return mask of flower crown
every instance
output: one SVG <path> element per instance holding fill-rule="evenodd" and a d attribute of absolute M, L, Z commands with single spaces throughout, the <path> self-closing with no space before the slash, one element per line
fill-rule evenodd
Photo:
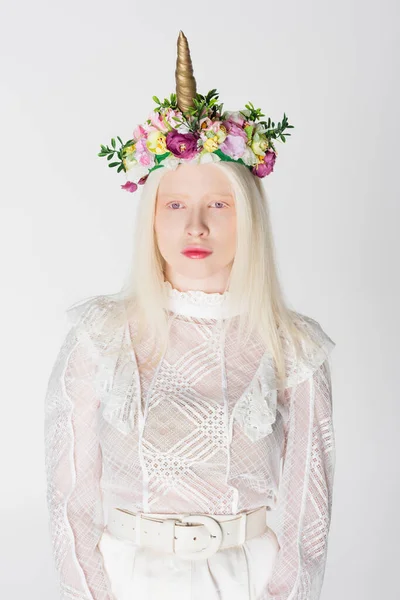
<path fill-rule="evenodd" d="M 176 92 L 162 102 L 154 95 L 153 100 L 157 105 L 143 124 L 137 125 L 133 132 L 133 137 L 125 143 L 117 136 L 120 145 L 118 149 L 115 138 L 111 138 L 111 146 L 102 145 L 98 156 L 107 158 L 109 167 L 128 173 L 127 180 L 121 188 L 130 192 L 136 191 L 154 169 L 165 167 L 174 169 L 182 162 L 206 163 L 222 160 L 236 162 L 247 166 L 255 176 L 262 178 L 270 174 L 273 170 L 277 154 L 274 141 L 279 140 L 285 142 L 290 133 L 283 133 L 291 127 L 285 114 L 281 122 L 276 125 L 270 119 L 262 121 L 263 113 L 249 102 L 242 111 L 223 111 L 223 104 L 218 103 L 219 94 L 214 88 L 205 96 L 197 93 L 188 44 L 185 35 L 180 31 L 177 44 L 178 52 L 176 71 Z"/>

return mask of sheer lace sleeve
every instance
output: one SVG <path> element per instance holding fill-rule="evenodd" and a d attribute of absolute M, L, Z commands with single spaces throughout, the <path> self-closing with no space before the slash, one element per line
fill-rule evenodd
<path fill-rule="evenodd" d="M 53 554 L 58 573 L 62 600 L 111 600 L 112 596 L 98 543 L 103 531 L 103 512 L 100 485 L 102 462 L 97 433 L 97 411 L 99 404 L 95 383 L 97 350 L 81 324 L 96 317 L 96 305 L 89 303 L 83 307 L 81 317 L 70 329 L 63 343 L 50 375 L 45 402 L 45 454 L 47 478 L 47 497 Z"/>
<path fill-rule="evenodd" d="M 308 378 L 290 388 L 283 390 L 283 401 L 287 411 L 287 420 L 285 448 L 278 502 L 278 523 L 276 530 L 280 547 L 264 600 L 319 600 L 324 576 L 328 544 L 328 538 L 331 516 L 335 455 L 335 450 L 332 407 L 332 392 L 329 359 L 327 357 Z M 333 347 L 328 339 L 329 349 Z"/>

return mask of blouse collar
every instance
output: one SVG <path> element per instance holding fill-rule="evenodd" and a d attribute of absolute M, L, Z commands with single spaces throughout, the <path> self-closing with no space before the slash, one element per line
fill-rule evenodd
<path fill-rule="evenodd" d="M 229 307 L 230 291 L 225 291 L 224 293 L 212 292 L 206 292 L 199 290 L 194 290 L 180 291 L 173 287 L 169 281 L 164 280 L 164 286 L 166 290 L 167 298 L 167 308 L 176 314 L 187 316 L 205 318 L 218 319 L 230 317 L 238 314 L 238 311 L 234 311 Z"/>

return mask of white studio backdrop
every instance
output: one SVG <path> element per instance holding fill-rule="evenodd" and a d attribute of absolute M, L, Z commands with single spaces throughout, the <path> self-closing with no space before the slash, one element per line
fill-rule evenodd
<path fill-rule="evenodd" d="M 334 407 L 337 453 L 334 504 L 322 600 L 394 598 L 398 590 L 397 569 L 399 529 L 398 424 L 399 245 L 397 231 L 400 214 L 398 176 L 399 146 L 399 4 L 395 1 L 325 0 L 250 3 L 230 1 L 192 3 L 138 2 L 19 0 L 0 4 L 1 85 L 0 106 L 2 313 L 1 493 L 0 595 L 14 600 L 54 600 L 58 595 L 47 530 L 43 452 L 43 402 L 48 375 L 66 330 L 64 310 L 80 298 L 118 290 L 130 260 L 133 218 L 139 196 L 119 190 L 124 178 L 97 156 L 101 144 L 118 134 L 125 140 L 153 107 L 152 96 L 167 97 L 175 90 L 176 39 L 181 28 L 188 38 L 199 92 L 217 88 L 226 109 L 239 110 L 250 100 L 277 123 L 285 111 L 294 129 L 286 144 L 279 144 L 280 155 L 273 174 L 264 180 L 270 199 L 279 267 L 286 294 L 294 308 L 318 320 L 336 343 L 333 358 Z"/>

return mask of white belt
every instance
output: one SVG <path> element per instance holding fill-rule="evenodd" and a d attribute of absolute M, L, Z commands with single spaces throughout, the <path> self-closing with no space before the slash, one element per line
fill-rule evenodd
<path fill-rule="evenodd" d="M 262 506 L 256 509 L 234 515 L 216 515 L 189 513 L 176 514 L 131 512 L 125 509 L 110 506 L 107 526 L 106 529 L 114 536 L 131 541 L 138 545 L 150 547 L 159 551 L 175 553 L 183 558 L 191 560 L 208 558 L 220 549 L 239 545 L 252 538 L 263 534 L 268 528 L 266 521 L 266 506 Z"/>

